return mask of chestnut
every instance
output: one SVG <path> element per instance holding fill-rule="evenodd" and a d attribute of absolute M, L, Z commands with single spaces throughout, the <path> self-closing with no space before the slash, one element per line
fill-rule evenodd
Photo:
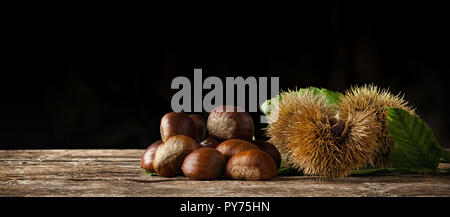
<path fill-rule="evenodd" d="M 216 150 L 217 150 L 223 154 L 227 160 L 231 158 L 234 155 L 240 152 L 250 149 L 259 149 L 257 146 L 247 141 L 239 139 L 231 139 L 223 142 L 219 144 L 216 148 Z"/>
<path fill-rule="evenodd" d="M 162 140 L 157 140 L 148 147 L 144 153 L 141 159 L 140 163 L 141 169 L 142 167 L 145 171 L 153 173 L 155 172 L 153 168 L 153 162 L 156 149 L 163 143 Z"/>
<path fill-rule="evenodd" d="M 201 116 L 196 114 L 190 114 L 188 115 L 194 123 L 198 137 L 197 136 L 198 140 L 196 141 L 200 141 L 204 139 L 206 134 L 206 123 L 205 119 Z"/>
<path fill-rule="evenodd" d="M 277 170 L 275 163 L 270 155 L 260 150 L 256 149 L 251 149 L 249 150 L 243 151 L 235 155 L 227 162 L 225 171 L 227 177 L 234 179 L 255 180 L 269 180 L 276 176 Z"/>
<path fill-rule="evenodd" d="M 162 141 L 166 142 L 168 138 L 177 135 L 184 135 L 192 138 L 198 142 L 199 141 L 198 136 L 194 122 L 188 115 L 182 112 L 170 112 L 163 116 L 160 123 L 160 130 Z"/>
<path fill-rule="evenodd" d="M 252 142 L 254 143 L 253 144 L 257 145 L 260 149 L 270 155 L 273 159 L 277 167 L 277 170 L 280 166 L 281 162 L 281 155 L 277 148 L 271 143 L 267 142 L 269 141 L 261 140 L 256 140 Z"/>
<path fill-rule="evenodd" d="M 191 179 L 198 180 L 208 180 L 215 179 L 220 177 L 224 168 L 226 161 L 224 156 L 220 152 L 213 148 L 205 147 L 206 148 L 201 148 L 193 151 L 185 158 L 182 166 L 182 170 L 185 176 Z"/>
<path fill-rule="evenodd" d="M 208 137 L 199 143 L 204 147 L 208 147 L 215 148 L 221 143 L 218 139 L 213 136 L 210 136 Z"/>
<path fill-rule="evenodd" d="M 182 135 L 177 135 L 169 138 L 162 144 L 156 150 L 154 159 L 153 164 L 153 168 L 160 176 L 167 177 L 172 177 L 182 174 L 181 167 L 185 157 L 190 153 L 196 149 L 201 147 L 196 141 L 189 137 Z"/>
<path fill-rule="evenodd" d="M 221 139 L 241 139 L 250 141 L 253 139 L 254 131 L 254 124 L 252 119 L 249 113 L 238 107 L 234 106 L 229 106 L 225 105 L 223 106 L 219 106 L 213 109 L 208 117 L 207 123 L 207 127 L 209 134 L 217 137 Z"/>
<path fill-rule="evenodd" d="M 344 128 L 346 128 L 346 124 L 344 120 L 340 119 L 340 118 L 333 117 L 329 119 L 329 123 L 331 127 L 330 129 L 333 136 L 337 138 L 338 140 L 342 140 L 345 136 L 345 133 L 348 131 Z"/>

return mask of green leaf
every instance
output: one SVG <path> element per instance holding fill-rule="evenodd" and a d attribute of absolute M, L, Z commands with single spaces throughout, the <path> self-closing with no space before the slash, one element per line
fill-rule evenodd
<path fill-rule="evenodd" d="M 340 98 L 343 94 L 339 92 L 332 91 L 322 88 L 322 93 L 325 94 L 326 97 L 328 101 L 329 105 L 333 105 L 338 103 L 340 102 Z"/>
<path fill-rule="evenodd" d="M 430 128 L 426 124 L 425 122 L 418 117 L 400 108 L 388 108 L 387 121 L 387 127 L 390 137 L 396 141 L 391 149 L 390 162 L 394 168 L 405 168 L 428 169 L 436 169 L 439 163 L 442 153 Z"/>
<path fill-rule="evenodd" d="M 149 172 L 145 170 L 143 170 L 143 171 L 145 175 L 154 176 L 158 176 L 158 174 L 153 172 Z"/>
<path fill-rule="evenodd" d="M 399 174 L 410 174 L 417 173 L 416 171 L 408 169 L 387 168 L 371 168 L 369 169 L 365 169 L 353 170 L 350 175 L 353 176 L 357 177 L 360 176 L 373 176 L 380 175 Z"/>
<path fill-rule="evenodd" d="M 270 111 L 270 106 L 272 102 L 273 99 L 268 99 L 270 100 L 266 100 L 261 106 L 261 108 L 264 114 L 269 115 L 271 110 Z"/>
<path fill-rule="evenodd" d="M 450 152 L 441 147 L 440 146 L 442 156 L 441 157 L 448 163 L 450 163 Z"/>
<path fill-rule="evenodd" d="M 308 88 L 302 88 L 298 91 L 302 94 L 307 90 L 311 91 L 316 95 L 323 94 L 326 98 L 328 102 L 328 105 L 333 105 L 339 102 L 340 102 L 340 97 L 344 94 L 337 92 L 333 91 L 323 88 L 310 87 Z"/>
<path fill-rule="evenodd" d="M 283 168 L 279 168 L 279 170 L 277 172 L 277 176 L 302 176 L 303 174 L 302 172 L 297 169 L 296 169 L 292 167 L 285 167 Z"/>
<path fill-rule="evenodd" d="M 273 101 L 277 100 L 278 97 L 278 100 L 282 100 L 282 95 L 277 95 L 277 96 L 271 99 L 265 101 L 261 106 L 261 108 L 262 110 L 265 115 L 269 115 L 271 111 L 271 106 Z"/>
<path fill-rule="evenodd" d="M 321 89 L 320 89 L 316 87 L 311 87 L 313 86 L 306 88 L 300 88 L 297 92 L 301 93 L 299 94 L 303 94 L 307 91 L 309 91 L 313 92 L 314 95 L 317 95 L 322 93 Z"/>
<path fill-rule="evenodd" d="M 385 174 L 390 172 L 391 171 L 385 168 L 371 168 L 369 169 L 362 169 L 354 170 L 351 172 L 351 176 L 359 176 L 372 175 Z"/>
<path fill-rule="evenodd" d="M 310 87 L 308 88 L 301 88 L 297 91 L 293 93 L 295 94 L 300 93 L 300 94 L 304 94 L 307 90 L 311 91 L 316 95 L 323 94 L 326 98 L 328 101 L 328 105 L 333 105 L 339 102 L 340 98 L 343 94 L 338 92 L 332 91 L 324 88 Z M 279 95 L 271 99 L 265 101 L 261 106 L 261 108 L 264 114 L 269 115 L 271 110 L 271 106 L 274 100 L 282 100 L 282 95 Z"/>

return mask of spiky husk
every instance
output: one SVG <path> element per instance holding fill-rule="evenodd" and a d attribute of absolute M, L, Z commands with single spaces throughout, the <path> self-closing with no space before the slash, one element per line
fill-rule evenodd
<path fill-rule="evenodd" d="M 377 142 L 380 144 L 373 154 L 372 159 L 372 163 L 366 166 L 383 167 L 390 167 L 389 158 L 390 150 L 394 142 L 388 135 L 386 123 L 387 107 L 401 108 L 415 115 L 414 109 L 410 107 L 400 94 L 396 95 L 391 94 L 388 89 L 381 89 L 374 85 L 365 85 L 359 87 L 357 86 L 353 87 L 349 90 L 340 98 L 341 100 L 337 106 L 340 111 L 340 116 L 345 119 L 354 112 L 363 111 L 368 112 L 373 119 L 380 123 L 380 128 L 376 128 Z"/>
<path fill-rule="evenodd" d="M 269 124 L 266 129 L 266 133 L 270 140 L 278 149 L 288 163 L 297 168 L 303 170 L 304 174 L 317 176 L 319 178 L 338 178 L 346 176 L 354 169 L 364 166 L 371 160 L 372 153 L 377 147 L 377 136 L 372 129 L 380 127 L 378 122 L 370 118 L 370 114 L 364 111 L 350 112 L 344 120 L 348 128 L 346 135 L 341 138 L 336 138 L 332 133 L 329 119 L 333 117 L 336 111 L 335 107 L 327 105 L 327 101 L 323 95 L 315 95 L 311 92 L 307 91 L 303 94 L 299 94 L 294 91 L 281 92 L 282 100 L 272 104 L 272 111 L 268 116 Z"/>

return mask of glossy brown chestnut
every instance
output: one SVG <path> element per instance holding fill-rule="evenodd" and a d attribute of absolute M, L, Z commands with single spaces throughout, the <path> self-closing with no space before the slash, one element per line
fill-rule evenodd
<path fill-rule="evenodd" d="M 201 147 L 196 141 L 189 137 L 182 135 L 178 135 L 169 138 L 169 139 L 158 147 L 155 153 L 153 164 L 153 168 L 160 176 L 167 177 L 171 177 L 182 174 L 181 167 L 185 157 L 190 153 L 196 149 Z"/>
<path fill-rule="evenodd" d="M 250 114 L 246 112 L 238 107 L 234 106 L 218 106 L 212 110 L 208 117 L 207 124 L 207 128 L 210 135 L 213 135 L 221 139 L 241 139 L 249 141 L 253 140 L 254 130 L 254 124 Z"/>
<path fill-rule="evenodd" d="M 199 141 L 198 135 L 196 129 L 194 122 L 188 115 L 182 112 L 172 112 L 168 113 L 162 117 L 160 125 L 160 130 L 162 141 L 165 142 L 171 137 L 177 135 L 184 135 L 192 138 L 197 141 Z"/>
<path fill-rule="evenodd" d="M 198 180 L 209 180 L 219 178 L 224 168 L 226 162 L 224 156 L 220 152 L 213 148 L 205 147 L 207 148 L 201 148 L 193 151 L 185 158 L 182 166 L 182 170 L 185 176 L 191 179 Z"/>
<path fill-rule="evenodd" d="M 194 125 L 195 125 L 198 137 L 198 141 L 200 141 L 204 139 L 206 135 L 206 122 L 204 118 L 202 116 L 194 114 L 190 114 L 188 115 L 194 123 Z"/>
<path fill-rule="evenodd" d="M 263 140 L 256 140 L 252 142 L 252 143 L 256 145 L 263 151 L 270 155 L 273 159 L 277 167 L 277 170 L 280 166 L 281 162 L 281 155 L 277 148 L 272 144 L 267 141 Z"/>
<path fill-rule="evenodd" d="M 216 148 L 216 149 L 224 155 L 227 160 L 231 158 L 234 155 L 240 152 L 251 149 L 259 149 L 257 146 L 247 141 L 239 139 L 231 139 L 223 142 L 219 144 Z"/>
<path fill-rule="evenodd" d="M 255 149 L 251 149 L 239 153 L 235 155 L 227 162 L 226 167 L 226 176 L 233 179 L 256 180 L 269 180 L 276 176 L 277 172 L 275 163 L 270 155 L 260 150 Z"/>
<path fill-rule="evenodd" d="M 330 129 L 333 136 L 339 139 L 343 138 L 346 134 L 346 125 L 344 120 L 336 118 L 337 117 L 333 117 L 329 119 L 329 123 L 331 127 Z"/>
<path fill-rule="evenodd" d="M 204 147 L 208 147 L 215 148 L 221 143 L 218 139 L 213 136 L 210 136 L 208 137 L 199 143 Z"/>
<path fill-rule="evenodd" d="M 155 153 L 157 148 L 163 143 L 162 140 L 158 140 L 153 143 L 147 148 L 142 157 L 140 163 L 141 168 L 142 168 L 146 171 L 152 173 L 156 171 L 153 169 L 153 162 Z"/>

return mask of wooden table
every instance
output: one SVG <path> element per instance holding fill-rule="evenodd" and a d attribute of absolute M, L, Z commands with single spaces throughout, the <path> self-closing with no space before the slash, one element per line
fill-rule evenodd
<path fill-rule="evenodd" d="M 450 196 L 450 175 L 422 175 L 418 174 L 351 177 L 333 181 L 319 181 L 311 177 L 297 176 L 291 176 L 277 177 L 270 181 L 245 181 L 233 180 L 193 181 L 183 177 L 167 178 L 145 175 L 139 166 L 140 157 L 145 150 L 0 150 L 0 196 L 157 196 L 161 197 L 198 196 L 215 196 L 238 197 L 242 196 L 259 197 L 277 196 L 282 197 L 315 196 Z"/>

